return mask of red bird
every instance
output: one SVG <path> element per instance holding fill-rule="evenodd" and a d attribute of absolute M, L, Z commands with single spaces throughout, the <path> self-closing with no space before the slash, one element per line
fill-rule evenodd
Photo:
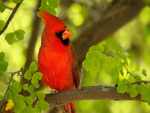
<path fill-rule="evenodd" d="M 51 88 L 56 90 L 59 92 L 76 88 L 78 87 L 79 80 L 78 79 L 77 73 L 75 69 L 75 61 L 73 53 L 71 44 L 70 42 L 71 34 L 70 32 L 64 24 L 64 22 L 55 16 L 52 15 L 45 11 L 42 11 L 38 13 L 44 22 L 45 26 L 42 37 L 41 46 L 39 51 L 38 62 L 39 69 L 43 76 L 42 75 L 42 79 L 43 83 Z M 74 108 L 72 103 L 68 103 L 70 104 L 65 105 L 65 111 L 69 113 L 74 113 Z"/>

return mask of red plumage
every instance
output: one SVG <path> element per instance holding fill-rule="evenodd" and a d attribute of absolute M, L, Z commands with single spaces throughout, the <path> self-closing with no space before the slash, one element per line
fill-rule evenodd
<path fill-rule="evenodd" d="M 69 42 L 70 39 L 69 38 L 68 30 L 64 24 L 64 22 L 56 17 L 52 15 L 47 12 L 43 11 L 44 12 L 40 12 L 40 16 L 41 16 L 44 22 L 45 26 L 42 37 L 41 46 L 39 52 L 38 61 L 39 69 L 43 76 L 42 77 L 42 82 L 46 85 L 53 89 L 55 89 L 59 92 L 75 88 L 76 86 L 77 88 L 78 80 L 75 78 L 78 78 L 74 72 L 74 58 L 71 45 Z M 65 106 L 65 110 L 69 112 L 69 113 L 73 113 L 73 106 L 72 104 L 68 104 Z"/>

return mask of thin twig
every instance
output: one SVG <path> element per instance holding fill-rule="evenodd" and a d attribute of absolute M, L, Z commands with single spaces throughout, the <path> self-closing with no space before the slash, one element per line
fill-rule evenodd
<path fill-rule="evenodd" d="M 20 0 L 22 1 L 17 4 L 16 5 L 9 17 L 6 23 L 5 24 L 5 25 L 1 31 L 0 30 L 0 35 L 2 35 L 5 30 L 6 30 L 9 25 L 9 24 L 13 18 L 17 11 L 23 1 L 24 0 Z"/>

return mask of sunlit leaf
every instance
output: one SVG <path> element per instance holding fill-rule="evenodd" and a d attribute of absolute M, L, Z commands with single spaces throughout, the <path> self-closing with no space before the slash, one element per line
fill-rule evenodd
<path fill-rule="evenodd" d="M 2 30 L 5 24 L 6 23 L 2 20 L 0 20 L 0 32 Z"/>
<path fill-rule="evenodd" d="M 23 30 L 19 29 L 20 30 L 17 30 L 13 32 L 8 33 L 5 38 L 8 43 L 8 44 L 12 44 L 19 41 L 23 39 L 24 37 L 25 32 Z"/>
<path fill-rule="evenodd" d="M 125 93 L 128 89 L 128 82 L 125 80 L 121 80 L 123 81 L 119 81 L 117 85 L 117 92 L 120 93 Z"/>
<path fill-rule="evenodd" d="M 41 10 L 45 10 L 55 15 L 56 15 L 58 10 L 59 0 L 42 0 L 41 3 L 41 7 L 40 8 Z"/>
<path fill-rule="evenodd" d="M 146 37 L 150 36 L 150 25 L 147 25 L 144 30 L 145 37 Z"/>
<path fill-rule="evenodd" d="M 6 8 L 4 4 L 0 1 L 0 12 L 3 12 Z"/>
<path fill-rule="evenodd" d="M 6 61 L 4 52 L 0 52 L 0 73 L 5 72 L 6 71 L 8 66 L 8 62 Z"/>
<path fill-rule="evenodd" d="M 88 53 L 87 53 L 85 61 L 83 63 L 83 67 L 86 73 L 85 78 L 84 84 L 89 85 L 89 84 L 92 85 L 98 84 L 101 80 L 107 81 L 108 84 L 108 80 L 113 80 L 113 81 L 115 84 L 118 79 L 119 74 L 125 64 L 127 56 L 125 51 L 114 41 L 109 39 L 95 46 L 91 47 Z M 94 82 L 96 83 L 93 83 Z"/>
<path fill-rule="evenodd" d="M 17 41 L 16 37 L 14 33 L 8 33 L 5 38 L 8 43 L 11 44 L 12 44 Z"/>
<path fill-rule="evenodd" d="M 32 78 L 31 82 L 34 87 L 38 88 L 40 84 L 39 83 L 40 79 L 41 81 L 41 74 L 38 72 L 34 73 L 34 75 L 32 77 Z"/>
<path fill-rule="evenodd" d="M 129 89 L 128 90 L 129 93 L 131 97 L 134 97 L 138 95 L 139 94 L 138 89 L 138 85 L 134 84 L 136 85 L 130 85 Z"/>
<path fill-rule="evenodd" d="M 20 30 L 15 31 L 16 36 L 18 40 L 22 40 L 24 37 L 25 32 L 23 30 L 19 29 Z"/>
<path fill-rule="evenodd" d="M 28 70 L 26 72 L 24 76 L 25 79 L 30 80 L 31 80 L 34 73 L 38 71 L 37 63 L 33 61 L 30 65 Z"/>
<path fill-rule="evenodd" d="M 140 84 L 140 93 L 142 97 L 142 99 L 150 104 L 150 85 L 146 84 L 142 84 L 141 86 Z"/>

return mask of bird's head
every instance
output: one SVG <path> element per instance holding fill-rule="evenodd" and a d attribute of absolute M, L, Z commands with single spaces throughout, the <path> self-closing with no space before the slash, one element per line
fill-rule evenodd
<path fill-rule="evenodd" d="M 55 16 L 45 11 L 40 11 L 39 10 L 38 15 L 44 22 L 45 26 L 49 26 L 48 27 L 51 31 L 55 33 L 56 37 L 60 39 L 63 43 L 67 45 L 69 42 L 71 37 L 71 33 L 67 28 L 62 20 L 61 20 Z"/>

